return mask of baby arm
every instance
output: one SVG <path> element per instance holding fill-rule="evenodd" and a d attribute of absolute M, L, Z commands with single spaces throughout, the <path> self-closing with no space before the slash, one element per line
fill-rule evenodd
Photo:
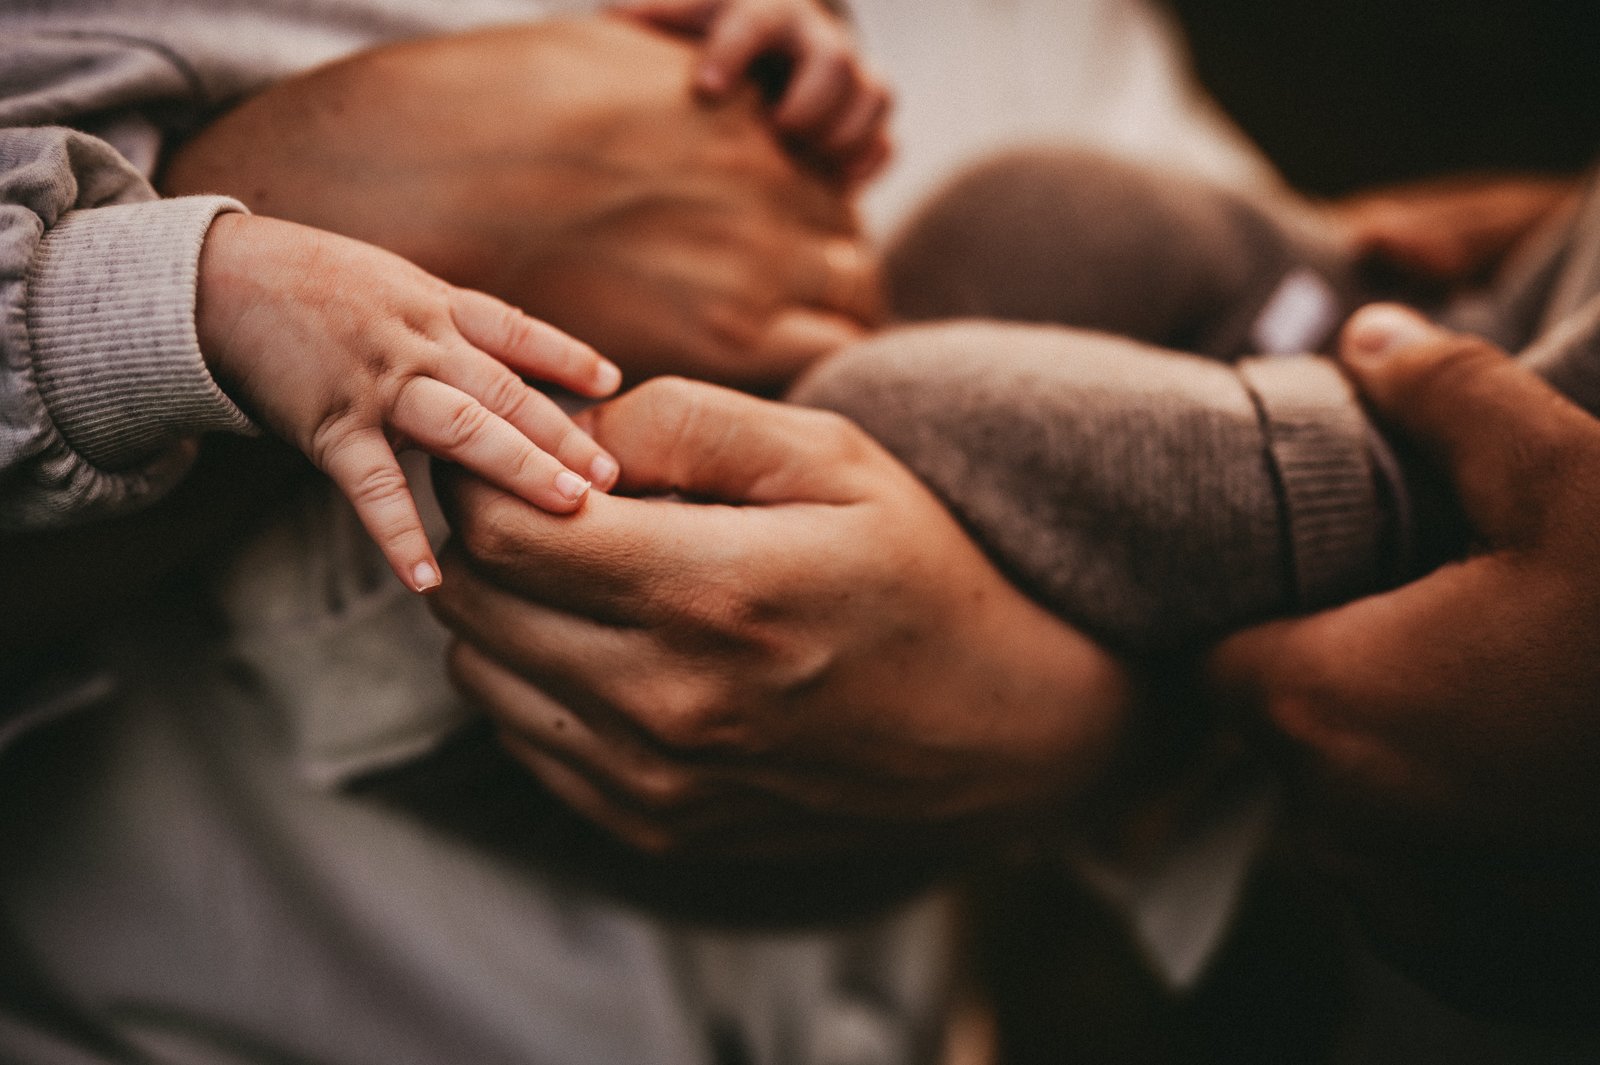
<path fill-rule="evenodd" d="M 703 55 L 696 76 L 696 89 L 715 99 L 731 91 L 759 59 L 776 56 L 787 68 L 771 114 L 774 128 L 854 183 L 864 181 L 880 170 L 892 151 L 885 124 L 893 103 L 889 90 L 865 65 L 848 26 L 833 8 L 820 0 L 635 0 L 618 6 L 617 11 L 656 26 L 704 37 Z"/>
<path fill-rule="evenodd" d="M 453 287 L 391 253 L 364 243 L 285 221 L 234 214 L 214 222 L 201 256 L 196 325 L 204 358 L 223 390 L 262 423 L 307 455 L 344 492 L 401 581 L 419 592 L 437 585 L 440 574 L 395 451 L 408 445 L 459 464 L 543 509 L 560 514 L 578 509 L 592 482 L 606 489 L 617 479 L 618 466 L 547 397 L 527 385 L 519 374 L 553 382 L 587 397 L 607 396 L 620 384 L 621 372 L 586 345 L 484 294 Z"/>
<path fill-rule="evenodd" d="M 863 426 L 930 486 L 1019 587 L 1059 615 L 1124 652 L 1151 653 L 1193 646 L 1256 619 L 1292 613 L 1359 595 L 1386 581 L 1393 534 L 1365 420 L 1340 374 L 1328 360 L 1306 357 L 1248 360 L 1236 367 L 1097 333 L 1057 327 L 958 322 L 899 329 L 844 350 L 801 380 L 790 398 L 842 412 Z"/>

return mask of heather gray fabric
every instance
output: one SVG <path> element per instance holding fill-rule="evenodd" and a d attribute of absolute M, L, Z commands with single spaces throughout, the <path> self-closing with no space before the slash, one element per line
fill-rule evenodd
<path fill-rule="evenodd" d="M 443 676 L 444 633 L 420 600 L 397 585 L 344 499 L 318 480 L 244 543 L 208 583 L 132 620 L 102 623 L 75 658 L 57 654 L 35 691 L 0 690 L 0 1053 L 5 1062 L 334 1063 L 884 1063 L 929 1061 L 941 1037 L 953 931 L 946 897 L 907 880 L 847 914 L 807 912 L 807 888 L 850 894 L 856 870 L 786 877 L 792 913 L 736 923 L 721 911 L 767 884 L 737 868 L 677 876 L 677 910 L 625 890 L 655 873 L 644 865 L 586 869 L 582 860 L 606 853 L 487 742 L 443 767 L 441 743 L 471 717 Z M 0 6 L 0 528 L 60 525 L 139 507 L 183 476 L 197 432 L 248 428 L 206 375 L 193 336 L 194 283 L 200 241 L 215 212 L 237 206 L 218 197 L 157 201 L 148 181 L 165 141 L 245 91 L 349 51 L 396 38 L 536 16 L 521 0 L 223 0 L 191 2 L 65 0 Z M 543 847 L 577 839 L 573 861 L 563 866 Z M 521 799 L 503 804 L 488 777 Z"/>
<path fill-rule="evenodd" d="M 796 400 L 845 412 L 887 446 L 933 488 L 1021 586 L 1066 618 L 1124 649 L 1145 652 L 1174 648 L 1253 619 L 1303 610 L 1330 587 L 1352 594 L 1370 587 L 1379 564 L 1373 479 L 1366 462 L 1362 424 L 1344 381 L 1327 361 L 1301 358 L 1258 363 L 1248 375 L 1211 359 L 1179 355 L 1116 337 L 1061 328 L 984 322 L 906 326 L 836 355 L 799 385 Z M 1309 581 L 1293 577 L 1285 547 L 1290 532 L 1282 473 L 1292 465 L 1295 482 L 1317 498 L 1294 502 L 1302 525 L 1324 513 L 1342 521 L 1321 531 L 1321 541 L 1344 545 Z"/>
<path fill-rule="evenodd" d="M 165 138 L 187 131 L 228 102 L 285 75 L 381 41 L 528 17 L 538 10 L 521 0 L 480 0 L 442 5 L 419 0 L 374 3 L 201 3 L 166 0 L 60 0 L 0 6 L 0 530 L 45 527 L 95 519 L 134 509 L 170 489 L 193 460 L 193 438 L 207 431 L 250 432 L 249 422 L 212 382 L 201 359 L 193 328 L 195 277 L 203 235 L 217 212 L 243 208 L 224 197 L 197 197 L 158 202 L 148 180 Z"/>
<path fill-rule="evenodd" d="M 1314 305 L 1301 333 L 1313 346 L 1366 298 L 1353 269 L 1292 205 L 1256 205 L 1236 193 L 1083 152 L 1037 150 L 1001 158 L 959 178 L 912 221 L 889 255 L 895 307 L 907 318 L 928 319 L 973 314 L 1119 330 L 1151 345 L 1077 328 L 970 321 L 901 327 L 839 353 L 800 381 L 790 398 L 843 412 L 859 422 L 934 488 L 1014 579 L 1056 612 L 1119 648 L 1147 654 L 1191 646 L 1260 619 L 1312 610 L 1371 592 L 1413 571 L 1420 540 L 1451 542 L 1457 530 L 1431 528 L 1445 511 L 1426 500 L 1418 516 L 1417 490 L 1330 360 L 1309 356 L 1249 357 L 1282 293 L 1295 283 L 1317 287 L 1330 314 Z M 1531 237 L 1491 294 L 1439 311 L 1440 317 L 1521 349 L 1525 363 L 1593 413 L 1600 410 L 1600 193 L 1595 191 L 1580 212 Z M 1157 348 L 1189 338 L 1208 359 Z"/>
<path fill-rule="evenodd" d="M 1251 330 L 1287 274 L 1303 272 L 1325 287 L 1335 309 L 1281 351 L 1324 350 L 1340 318 L 1368 296 L 1347 258 L 1307 206 L 1285 197 L 1269 201 L 1182 174 L 1164 172 L 1085 149 L 1038 147 L 1011 151 L 960 173 L 909 220 L 886 253 L 887 285 L 894 314 L 903 322 L 967 317 L 1066 325 L 1137 339 L 1166 348 L 1228 360 L 1263 351 Z"/>

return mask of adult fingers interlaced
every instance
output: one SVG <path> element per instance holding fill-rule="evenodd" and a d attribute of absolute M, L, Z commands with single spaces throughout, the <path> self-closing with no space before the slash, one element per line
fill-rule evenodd
<path fill-rule="evenodd" d="M 612 796 L 614 800 L 643 812 L 671 813 L 686 808 L 705 792 L 707 776 L 665 756 L 643 736 L 610 717 L 574 711 L 521 671 L 510 669 L 471 644 L 459 641 L 450 652 L 451 681 L 493 716 L 502 733 L 515 737 L 522 747 L 538 751 L 565 764 Z"/>
<path fill-rule="evenodd" d="M 713 853 L 724 856 L 810 858 L 859 850 L 868 842 L 881 847 L 885 828 L 879 823 L 817 811 L 787 795 L 782 774 L 757 765 L 655 749 L 631 734 L 594 726 L 592 715 L 576 713 L 524 677 L 466 643 L 451 649 L 451 678 L 462 693 L 497 720 L 499 741 L 551 792 L 583 816 L 639 850 L 657 854 Z M 896 838 L 909 840 L 910 826 Z"/>

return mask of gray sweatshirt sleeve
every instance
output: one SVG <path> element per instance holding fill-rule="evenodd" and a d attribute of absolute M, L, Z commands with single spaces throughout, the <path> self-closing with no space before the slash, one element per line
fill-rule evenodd
<path fill-rule="evenodd" d="M 156 499 L 180 479 L 195 455 L 195 437 L 210 431 L 251 432 L 250 422 L 215 385 L 200 355 L 194 320 L 199 253 L 206 233 L 217 213 L 244 208 L 223 196 L 160 200 L 145 178 L 105 142 L 70 128 L 43 126 L 0 129 L 0 531 L 84 522 L 131 510 Z"/>

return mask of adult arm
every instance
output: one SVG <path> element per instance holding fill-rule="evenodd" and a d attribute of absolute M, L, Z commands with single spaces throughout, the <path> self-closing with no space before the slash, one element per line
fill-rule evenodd
<path fill-rule="evenodd" d="M 1437 331 L 1415 317 L 1393 308 L 1363 313 L 1346 332 L 1345 364 L 1375 409 L 1431 451 L 1449 476 L 1478 543 L 1471 556 L 1403 587 L 1307 618 L 1275 622 L 1232 636 L 1211 656 L 1209 681 L 1225 700 L 1260 714 L 1285 738 L 1298 770 L 1302 810 L 1320 853 L 1393 954 L 1449 994 L 1478 1008 L 1568 1019 L 1588 1015 L 1595 987 L 1597 852 L 1600 794 L 1600 497 L 1600 424 L 1484 341 Z"/>
<path fill-rule="evenodd" d="M 461 480 L 450 497 L 456 541 L 434 606 L 458 637 L 451 663 L 458 685 L 496 719 L 506 746 L 558 795 L 591 818 L 641 848 L 750 852 L 825 850 L 1051 809 L 1088 789 L 1116 755 L 1130 711 L 1130 680 L 1109 656 L 1016 591 L 987 562 L 925 488 L 858 429 L 837 415 L 771 404 L 714 387 L 670 379 L 647 384 L 593 414 L 593 432 L 623 463 L 626 495 L 597 497 L 571 519 L 551 519 L 477 481 Z"/>
<path fill-rule="evenodd" d="M 775 388 L 819 354 L 854 336 L 875 312 L 874 271 L 841 188 L 791 159 L 766 126 L 754 89 L 712 104 L 692 93 L 693 46 L 618 20 L 592 19 L 493 30 L 378 49 L 273 87 L 219 120 L 176 155 L 163 178 L 168 192 L 227 192 L 257 210 L 390 248 L 451 283 L 489 292 L 593 344 L 636 378 L 669 370 L 757 388 Z"/>
<path fill-rule="evenodd" d="M 1572 176 L 1467 174 L 1372 189 L 1333 203 L 1329 210 L 1354 255 L 1369 266 L 1399 274 L 1402 279 L 1451 291 L 1486 282 L 1519 242 L 1547 220 L 1574 204 L 1583 183 Z"/>

